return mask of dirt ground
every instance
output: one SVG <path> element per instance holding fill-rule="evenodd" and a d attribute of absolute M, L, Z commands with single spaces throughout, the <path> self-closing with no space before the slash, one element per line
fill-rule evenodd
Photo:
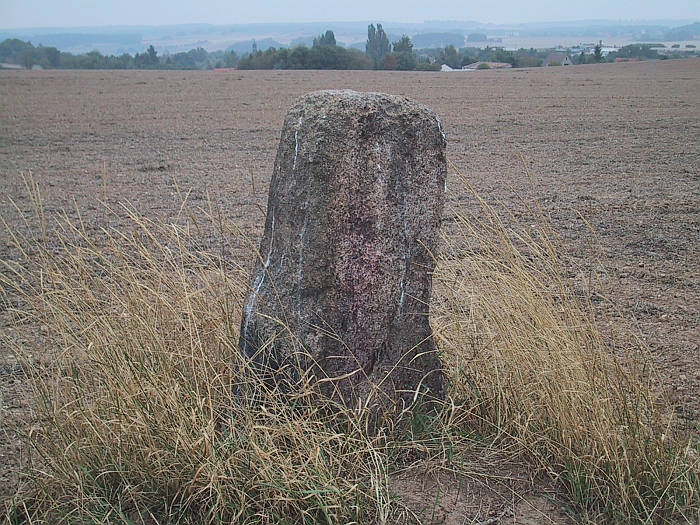
<path fill-rule="evenodd" d="M 698 316 L 700 312 L 700 59 L 455 73 L 274 71 L 179 72 L 145 71 L 0 71 L 0 214 L 14 230 L 26 229 L 11 201 L 24 213 L 31 210 L 18 173 L 32 172 L 43 192 L 49 217 L 63 210 L 75 218 L 77 208 L 89 230 L 107 224 L 97 198 L 112 205 L 126 200 L 143 213 L 172 218 L 178 213 L 180 202 L 175 185 L 189 194 L 189 205 L 202 206 L 209 195 L 254 238 L 262 234 L 266 196 L 283 117 L 297 96 L 316 89 L 341 88 L 402 94 L 426 104 L 440 114 L 448 140 L 450 207 L 470 206 L 460 176 L 465 176 L 488 202 L 517 206 L 513 188 L 527 199 L 534 199 L 520 155 L 534 175 L 537 197 L 570 255 L 569 278 L 611 301 L 600 301 L 600 324 L 637 330 L 648 344 L 667 393 L 686 425 L 697 430 L 700 413 L 700 362 Z M 25 387 L 9 347 L 0 348 L 1 421 L 0 438 L 0 502 L 12 493 L 20 450 L 15 429 L 27 416 L 22 394 Z M 543 515 L 514 502 L 507 513 L 495 512 L 501 523 L 541 523 Z M 528 500 L 559 523 L 545 488 Z M 0 260 L 17 259 L 6 231 L 0 231 Z M 0 329 L 20 340 L 25 335 L 11 333 L 7 311 L 0 312 Z M 407 474 L 401 490 L 418 483 Z M 110 225 L 120 227 L 120 217 L 111 217 Z M 447 229 L 453 211 L 445 214 Z M 461 505 L 458 494 L 452 512 Z M 460 510 L 459 516 L 477 516 Z"/>

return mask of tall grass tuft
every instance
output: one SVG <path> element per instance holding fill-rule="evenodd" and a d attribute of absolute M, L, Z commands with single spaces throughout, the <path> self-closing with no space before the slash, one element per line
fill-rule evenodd
<path fill-rule="evenodd" d="M 3 284 L 28 302 L 17 321 L 47 326 L 50 339 L 44 366 L 30 365 L 36 426 L 28 437 L 33 453 L 26 468 L 27 486 L 9 515 L 12 520 L 39 523 L 328 523 L 385 521 L 389 506 L 383 435 L 366 433 L 362 416 L 347 410 L 329 410 L 308 386 L 293 395 L 282 395 L 260 379 L 259 370 L 249 370 L 237 347 L 240 308 L 248 274 L 228 257 L 202 246 L 199 228 L 151 221 L 128 209 L 129 233 L 103 230 L 98 241 L 82 225 L 64 218 L 55 229 L 32 240 L 15 235 L 16 245 L 26 257 L 22 265 L 10 265 Z"/>
<path fill-rule="evenodd" d="M 455 212 L 455 233 L 447 239 L 434 280 L 438 289 L 433 318 L 453 396 L 470 411 L 468 426 L 515 446 L 564 486 L 578 518 L 598 523 L 666 523 L 678 518 L 692 523 L 698 510 L 700 487 L 699 444 L 676 431 L 671 408 L 652 388 L 655 378 L 644 345 L 636 339 L 619 349 L 598 330 L 591 300 L 564 277 L 565 270 L 555 234 L 537 204 L 523 204 L 527 223 L 519 222 L 512 213 L 499 213 L 479 197 L 465 180 L 474 200 L 476 213 Z"/>
<path fill-rule="evenodd" d="M 242 298 L 248 284 L 248 272 L 236 263 L 231 239 L 241 239 L 238 230 L 210 209 L 207 214 L 221 241 L 212 245 L 208 231 L 192 217 L 171 223 L 147 218 L 124 206 L 118 215 L 128 217 L 128 230 L 89 233 L 82 221 L 65 218 L 51 225 L 44 216 L 37 186 L 28 178 L 26 187 L 35 204 L 36 235 L 23 236 L 6 224 L 22 260 L 7 263 L 0 280 L 19 324 L 45 327 L 49 337 L 40 362 L 26 361 L 33 392 L 34 423 L 26 438 L 32 450 L 24 469 L 25 483 L 6 516 L 10 522 L 47 523 L 392 523 L 396 516 L 412 515 L 389 490 L 392 473 L 404 462 L 427 456 L 448 467 L 455 451 L 481 434 L 494 446 L 517 450 L 564 486 L 579 517 L 596 522 L 661 523 L 693 515 L 699 503 L 698 450 L 677 436 L 669 408 L 654 394 L 643 351 L 620 363 L 607 340 L 598 332 L 590 305 L 575 293 L 563 275 L 553 233 L 535 208 L 536 227 L 509 226 L 477 195 L 478 216 L 457 215 L 458 232 L 447 239 L 434 276 L 433 325 L 450 383 L 446 405 L 438 417 L 416 413 L 408 429 L 380 423 L 364 408 L 344 408 L 320 397 L 309 383 L 292 394 L 279 392 L 242 358 L 237 346 Z"/>

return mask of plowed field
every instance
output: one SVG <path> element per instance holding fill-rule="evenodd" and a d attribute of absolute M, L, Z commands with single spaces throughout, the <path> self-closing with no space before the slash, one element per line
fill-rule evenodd
<path fill-rule="evenodd" d="M 465 177 L 488 202 L 517 209 L 516 190 L 528 203 L 537 199 L 570 256 L 567 274 L 579 287 L 597 295 L 601 326 L 637 331 L 647 342 L 666 391 L 686 423 L 697 428 L 700 411 L 700 176 L 700 59 L 451 73 L 278 71 L 173 72 L 150 71 L 0 71 L 0 214 L 13 230 L 26 231 L 18 211 L 32 211 L 19 174 L 31 172 L 42 190 L 49 218 L 63 210 L 75 218 L 78 210 L 88 229 L 120 225 L 120 214 L 107 218 L 97 200 L 104 200 L 111 206 L 125 201 L 144 214 L 175 218 L 180 209 L 179 190 L 193 207 L 204 206 L 208 195 L 254 239 L 262 233 L 266 194 L 285 112 L 299 95 L 312 90 L 344 88 L 402 94 L 428 105 L 440 115 L 448 140 L 449 192 L 452 208 L 470 206 L 461 177 Z M 24 387 L 11 351 L 0 347 L 0 385 L 2 392 L 0 456 L 0 499 L 7 497 L 17 481 L 7 468 L 16 466 L 19 448 L 13 428 L 27 417 L 21 394 Z M 0 260 L 17 259 L 7 231 L 0 232 Z M 10 330 L 8 312 L 0 312 L 0 329 L 19 339 L 28 335 Z M 448 205 L 444 224 L 449 232 L 452 213 Z M 528 181 L 524 163 L 533 175 L 534 189 Z"/>

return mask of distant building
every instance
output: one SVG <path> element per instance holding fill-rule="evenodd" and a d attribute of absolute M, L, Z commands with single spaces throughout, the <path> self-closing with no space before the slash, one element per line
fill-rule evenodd
<path fill-rule="evenodd" d="M 596 46 L 600 46 L 601 50 L 601 56 L 605 57 L 610 53 L 616 52 L 620 49 L 616 46 L 603 46 L 601 39 L 597 44 L 591 43 L 581 44 L 579 47 L 581 51 L 588 55 L 594 55 Z"/>
<path fill-rule="evenodd" d="M 573 63 L 570 57 L 566 53 L 554 52 L 548 55 L 544 60 L 544 66 L 557 65 L 565 66 L 572 65 Z"/>
<path fill-rule="evenodd" d="M 509 63 L 500 62 L 478 61 L 464 66 L 463 65 L 462 70 L 469 71 L 480 69 L 499 69 L 510 68 L 513 66 Z"/>
<path fill-rule="evenodd" d="M 441 69 L 439 69 L 443 72 L 460 72 L 473 71 L 470 69 L 465 68 L 467 67 L 457 68 L 453 68 L 446 64 L 442 64 Z"/>

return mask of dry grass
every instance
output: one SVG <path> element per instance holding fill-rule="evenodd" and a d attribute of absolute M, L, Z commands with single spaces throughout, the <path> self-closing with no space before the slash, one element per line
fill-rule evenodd
<path fill-rule="evenodd" d="M 589 296 L 578 293 L 565 277 L 556 238 L 539 208 L 522 203 L 527 212 L 524 224 L 508 213 L 508 227 L 495 210 L 474 193 L 479 215 L 469 216 L 456 212 L 459 235 L 449 238 L 435 277 L 439 294 L 433 315 L 454 397 L 465 407 L 470 407 L 472 427 L 517 447 L 565 486 L 578 517 L 598 523 L 653 523 L 685 518 L 690 523 L 698 509 L 700 492 L 699 443 L 676 432 L 671 408 L 654 391 L 655 378 L 644 346 L 638 338 L 627 342 L 624 348 L 617 348 L 599 332 Z"/>
<path fill-rule="evenodd" d="M 11 513 L 32 523 L 78 522 L 169 523 L 331 523 L 384 520 L 388 499 L 382 435 L 369 437 L 360 415 L 347 411 L 333 412 L 316 402 L 310 387 L 287 397 L 271 390 L 243 360 L 237 348 L 239 315 L 247 274 L 199 244 L 198 228 L 153 222 L 131 212 L 132 231 L 128 234 L 104 231 L 98 247 L 81 226 L 65 220 L 50 234 L 60 240 L 61 250 L 55 254 L 43 241 L 45 228 L 38 239 L 16 239 L 27 265 L 14 267 L 10 285 L 28 301 L 29 309 L 18 313 L 18 320 L 48 324 L 54 346 L 51 366 L 31 369 L 38 426 L 28 437 L 34 452 L 27 467 L 28 485 L 24 496 Z M 39 193 L 30 187 L 40 215 Z"/>
<path fill-rule="evenodd" d="M 447 465 L 454 449 L 482 434 L 499 446 L 515 448 L 569 488 L 572 504 L 584 519 L 640 523 L 665 522 L 697 511 L 699 478 L 697 449 L 677 439 L 669 412 L 659 401 L 639 368 L 644 353 L 620 366 L 594 324 L 592 310 L 572 294 L 560 271 L 552 234 L 542 220 L 537 229 L 508 229 L 484 202 L 478 219 L 461 217 L 462 239 L 451 239 L 437 266 L 433 322 L 450 380 L 450 395 L 439 418 L 416 413 L 408 428 L 377 424 L 364 409 L 346 409 L 319 398 L 310 384 L 294 395 L 278 393 L 249 368 L 237 348 L 239 317 L 248 274 L 228 254 L 237 230 L 210 210 L 209 216 L 222 235 L 217 247 L 205 243 L 196 222 L 183 219 L 180 225 L 151 221 L 130 210 L 130 232 L 103 231 L 98 244 L 81 224 L 63 220 L 53 227 L 44 219 L 38 187 L 27 180 L 39 225 L 36 238 L 13 237 L 24 259 L 10 264 L 2 275 L 4 288 L 27 304 L 16 311 L 17 321 L 46 325 L 51 335 L 49 366 L 26 362 L 34 390 L 35 425 L 26 437 L 33 451 L 25 468 L 23 488 L 6 515 L 10 522 L 56 523 L 384 523 L 407 512 L 389 490 L 389 476 L 406 457 L 428 457 Z"/>

